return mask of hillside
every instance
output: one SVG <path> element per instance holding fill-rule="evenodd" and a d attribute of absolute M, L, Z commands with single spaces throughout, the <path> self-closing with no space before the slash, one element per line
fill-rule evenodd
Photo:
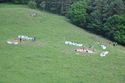
<path fill-rule="evenodd" d="M 4 4 L 0 4 L 0 83 L 124 83 L 125 79 L 125 62 L 124 64 L 125 56 L 125 48 L 119 45 L 117 46 L 108 45 L 110 41 L 99 36 L 90 33 L 70 23 L 69 20 L 62 16 L 60 16 L 52 14 L 42 11 L 30 9 L 28 7 L 20 5 Z M 66 45 L 63 43 L 66 41 L 70 41 L 82 43 L 84 46 L 88 47 L 92 44 L 96 50 L 95 53 L 91 54 L 83 53 L 76 53 L 74 50 L 81 47 Z M 36 41 L 34 42 L 29 41 L 23 42 L 17 45 L 10 45 L 6 43 L 9 40 L 14 39 L 19 35 L 25 35 L 33 37 L 36 37 Z M 99 41 L 107 46 L 107 49 L 109 52 L 108 56 L 102 57 L 99 56 L 101 51 L 103 51 L 97 42 L 98 41 Z M 30 15 L 35 12 L 37 15 L 35 16 Z"/>

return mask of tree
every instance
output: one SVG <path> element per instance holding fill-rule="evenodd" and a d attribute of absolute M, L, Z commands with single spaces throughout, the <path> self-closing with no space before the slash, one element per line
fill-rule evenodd
<path fill-rule="evenodd" d="M 88 5 L 87 13 L 88 13 L 87 28 L 90 29 L 94 30 L 95 31 L 100 34 L 103 34 L 103 30 L 104 24 L 107 20 L 108 18 L 114 15 L 115 15 L 123 14 L 125 12 L 125 8 L 122 0 L 112 0 L 114 1 L 110 0 L 90 0 L 89 4 Z"/>
<path fill-rule="evenodd" d="M 35 0 L 35 2 L 36 2 L 38 7 L 41 9 L 43 9 L 54 13 L 63 14 L 63 16 L 66 12 L 66 10 L 71 3 L 72 3 L 72 0 Z"/>
<path fill-rule="evenodd" d="M 104 31 L 106 36 L 111 39 L 125 45 L 125 15 L 119 16 L 120 15 L 115 15 L 111 17 L 110 17 L 104 25 L 105 25 L 104 28 L 104 30 L 102 31 Z"/>
<path fill-rule="evenodd" d="M 87 17 L 86 10 L 86 2 L 84 1 L 79 1 L 77 2 L 72 4 L 68 10 L 67 12 L 67 16 L 70 20 L 71 18 L 71 21 L 77 25 L 82 26 L 86 23 L 86 15 Z"/>
<path fill-rule="evenodd" d="M 31 0 L 11 0 L 11 2 L 19 4 L 26 4 Z"/>

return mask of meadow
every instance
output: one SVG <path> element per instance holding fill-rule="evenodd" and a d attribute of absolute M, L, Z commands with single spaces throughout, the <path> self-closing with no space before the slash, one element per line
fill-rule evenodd
<path fill-rule="evenodd" d="M 66 18 L 65 17 L 49 13 L 44 11 L 40 11 L 36 9 L 31 9 L 26 6 L 22 5 L 4 4 L 0 4 L 0 83 L 124 83 L 125 81 L 125 49 L 122 45 L 114 46 L 108 44 L 109 40 L 106 39 L 100 36 L 90 33 L 70 23 L 70 21 Z M 80 47 L 65 45 L 64 42 L 67 41 L 72 41 L 81 43 L 85 46 L 88 47 L 93 44 L 96 51 L 94 54 L 78 54 L 73 50 Z M 36 41 L 34 42 L 29 41 L 16 45 L 10 45 L 5 42 L 9 40 L 15 38 L 19 35 L 24 35 L 36 37 Z M 107 47 L 107 49 L 109 52 L 108 56 L 102 57 L 99 56 L 100 52 L 103 51 L 97 43 L 97 41 L 103 42 Z M 30 16 L 33 12 L 37 13 L 37 16 Z"/>

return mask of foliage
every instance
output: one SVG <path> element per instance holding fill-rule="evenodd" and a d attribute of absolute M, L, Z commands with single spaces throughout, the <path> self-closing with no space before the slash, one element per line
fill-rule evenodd
<path fill-rule="evenodd" d="M 37 6 L 41 9 L 43 9 L 54 13 L 63 14 L 64 15 L 66 10 L 72 2 L 74 0 L 35 0 L 37 4 Z"/>
<path fill-rule="evenodd" d="M 0 2 L 5 2 L 7 0 L 0 0 Z"/>
<path fill-rule="evenodd" d="M 80 2 L 78 1 L 71 5 L 67 13 L 68 13 L 68 17 L 70 18 L 73 23 L 83 27 L 85 27 L 89 30 L 95 33 L 100 34 L 113 40 L 118 42 L 122 44 L 125 44 L 124 39 L 125 35 L 124 30 L 124 19 L 121 18 L 123 17 L 120 17 L 122 15 L 125 13 L 125 6 L 122 0 L 113 0 L 115 1 L 109 0 L 87 0 L 89 1 L 85 4 L 83 4 L 80 0 Z M 116 22 L 111 24 L 115 26 L 111 26 L 110 22 Z M 118 17 L 117 16 L 118 14 L 120 16 Z"/>
<path fill-rule="evenodd" d="M 71 19 L 72 22 L 78 25 L 83 26 L 86 22 L 86 15 L 87 17 L 86 10 L 86 2 L 84 1 L 79 1 L 71 5 L 69 9 L 67 11 L 67 15 L 66 16 L 70 19 Z"/>
<path fill-rule="evenodd" d="M 34 9 L 38 7 L 37 6 L 36 2 L 31 0 L 31 1 L 28 2 L 28 5 L 29 7 Z"/>
<path fill-rule="evenodd" d="M 19 4 L 26 4 L 31 0 L 11 0 L 11 2 Z"/>
<path fill-rule="evenodd" d="M 107 56 L 103 58 L 98 55 L 102 51 L 99 46 L 95 43 L 94 39 L 97 39 L 103 42 L 109 41 L 105 39 L 96 35 L 89 33 L 69 23 L 65 17 L 60 16 L 52 14 L 37 10 L 26 8 L 28 7 L 17 5 L 10 5 L 6 4 L 2 5 L 0 3 L 0 83 L 124 83 L 125 81 L 124 76 L 125 78 L 125 48 L 124 48 L 120 46 L 114 47 L 110 45 L 109 47 L 107 44 L 107 51 L 109 48 L 109 56 Z M 78 53 L 80 54 L 75 53 L 74 49 L 79 48 L 77 47 L 64 45 L 64 40 L 70 40 L 76 42 L 82 43 L 87 47 L 89 47 L 89 45 L 93 45 L 97 49 L 94 54 L 88 54 Z M 6 41 L 13 39 L 14 39 L 19 35 L 35 36 L 36 38 L 36 42 L 24 42 L 18 45 L 10 45 L 6 44 Z M 38 14 L 35 18 L 29 15 L 32 11 L 37 13 Z"/>
<path fill-rule="evenodd" d="M 124 39 L 125 34 L 124 33 L 124 19 L 121 18 L 125 16 L 122 15 L 125 14 L 125 0 L 0 0 L 1 1 L 9 1 L 14 3 L 25 4 L 29 3 L 28 4 L 29 7 L 34 8 L 38 7 L 40 9 L 55 13 L 63 15 L 66 15 L 71 21 L 73 23 L 79 26 L 86 28 L 86 29 L 95 33 L 100 34 L 115 41 L 118 41 L 120 43 L 125 44 Z M 111 22 L 116 22 L 114 23 L 109 23 Z M 113 24 L 115 25 L 112 25 Z"/>
<path fill-rule="evenodd" d="M 102 30 L 106 33 L 104 34 L 111 39 L 116 41 L 120 43 L 125 45 L 125 15 L 121 16 L 117 15 L 113 15 L 115 16 L 110 17 L 105 24 L 104 30 Z"/>
<path fill-rule="evenodd" d="M 109 0 L 90 0 L 90 2 L 89 2 L 87 11 L 88 17 L 87 24 L 87 28 L 89 28 L 95 31 L 100 34 L 103 34 L 102 29 L 103 31 L 104 24 L 110 16 L 112 16 L 116 14 L 120 14 L 124 13 L 125 9 L 124 5 L 122 1 L 123 0 L 113 0 L 115 1 Z"/>

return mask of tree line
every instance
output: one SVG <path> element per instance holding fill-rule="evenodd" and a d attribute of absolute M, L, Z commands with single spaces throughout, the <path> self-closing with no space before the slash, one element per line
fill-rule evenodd
<path fill-rule="evenodd" d="M 17 4 L 27 4 L 32 8 L 39 8 L 40 9 L 49 11 L 55 13 L 64 15 L 66 13 L 66 9 L 70 6 L 70 4 L 74 3 L 72 2 L 77 0 L 0 0 L 0 2 L 9 2 Z"/>
<path fill-rule="evenodd" d="M 85 29 L 97 34 L 99 34 L 103 36 L 119 43 L 123 45 L 125 45 L 125 0 L 0 0 L 0 2 L 10 2 L 18 4 L 28 4 L 29 7 L 34 8 L 38 8 L 42 10 L 45 10 L 50 12 L 59 14 L 64 15 L 71 20 L 72 23 Z"/>
<path fill-rule="evenodd" d="M 125 45 L 125 0 L 91 0 L 85 1 L 87 0 L 83 0 L 79 1 L 75 3 L 71 4 L 71 5 L 68 11 L 67 12 L 67 17 L 75 24 L 81 27 L 97 34 L 99 34 L 103 36 L 112 40 L 113 41 L 115 41 L 123 45 Z"/>

